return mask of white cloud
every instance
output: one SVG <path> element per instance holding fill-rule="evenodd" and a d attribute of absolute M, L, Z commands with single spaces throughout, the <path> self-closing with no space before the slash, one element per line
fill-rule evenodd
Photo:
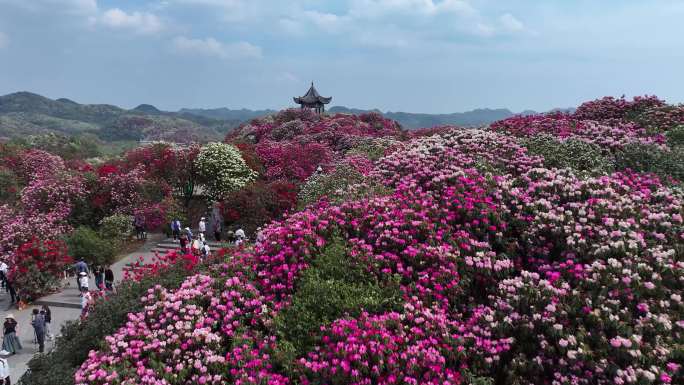
<path fill-rule="evenodd" d="M 7 35 L 2 32 L 0 32 L 0 49 L 6 47 L 9 43 L 9 39 Z"/>
<path fill-rule="evenodd" d="M 339 16 L 335 14 L 323 12 L 313 11 L 305 11 L 304 16 L 307 20 L 311 22 L 320 29 L 325 30 L 329 32 L 336 32 L 345 26 L 348 18 L 343 16 Z"/>
<path fill-rule="evenodd" d="M 282 83 L 301 83 L 301 80 L 294 74 L 288 71 L 286 71 L 281 73 L 277 76 L 275 80 Z"/>
<path fill-rule="evenodd" d="M 305 31 L 304 26 L 300 22 L 290 18 L 281 18 L 278 22 L 280 29 L 289 34 L 299 36 L 304 35 Z"/>
<path fill-rule="evenodd" d="M 525 28 L 524 24 L 518 19 L 510 13 L 506 13 L 499 18 L 500 23 L 504 30 L 511 32 L 518 32 L 524 30 Z"/>
<path fill-rule="evenodd" d="M 0 4 L 6 4 L 23 8 L 30 11 L 44 11 L 46 10 L 59 12 L 77 14 L 89 14 L 97 12 L 98 8 L 96 0 L 0 0 Z"/>
<path fill-rule="evenodd" d="M 176 52 L 184 54 L 211 56 L 218 57 L 224 59 L 236 59 L 259 58 L 263 55 L 260 47 L 251 44 L 247 42 L 223 43 L 211 37 L 204 39 L 194 39 L 180 36 L 173 39 L 173 46 Z"/>
<path fill-rule="evenodd" d="M 259 19 L 261 15 L 270 9 L 279 6 L 278 2 L 270 0 L 266 1 L 254 0 L 170 0 L 173 4 L 183 5 L 191 7 L 201 6 L 215 8 L 220 18 L 229 22 L 238 22 Z"/>
<path fill-rule="evenodd" d="M 452 13 L 467 16 L 476 14 L 476 11 L 468 1 L 460 0 L 443 0 L 439 1 L 427 0 L 352 0 L 350 9 L 350 13 L 356 17 L 371 18 L 386 16 L 386 15 L 398 13 L 429 16 Z"/>
<path fill-rule="evenodd" d="M 96 20 L 96 22 L 111 28 L 132 30 L 138 33 L 149 34 L 160 32 L 164 27 L 162 22 L 155 14 L 144 12 L 134 12 L 128 13 L 118 8 L 114 8 L 106 11 Z"/>

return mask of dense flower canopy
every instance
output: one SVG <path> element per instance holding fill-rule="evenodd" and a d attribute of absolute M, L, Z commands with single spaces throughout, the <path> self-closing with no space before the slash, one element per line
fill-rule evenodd
<path fill-rule="evenodd" d="M 168 384 L 181 383 L 290 384 L 457 384 L 461 383 L 576 384 L 681 383 L 684 379 L 681 352 L 684 335 L 683 271 L 684 235 L 684 194 L 678 182 L 666 183 L 656 175 L 631 170 L 609 171 L 600 175 L 576 173 L 572 168 L 548 168 L 542 155 L 530 153 L 519 135 L 545 134 L 561 140 L 569 136 L 590 142 L 608 155 L 634 140 L 668 146 L 659 136 L 629 123 L 608 121 L 626 117 L 612 112 L 591 125 L 582 116 L 589 108 L 585 105 L 576 116 L 537 117 L 526 121 L 514 119 L 494 125 L 493 131 L 445 128 L 396 146 L 367 172 L 393 193 L 333 204 L 323 200 L 266 227 L 253 250 L 235 250 L 225 264 L 215 266 L 208 275 L 192 275 L 176 292 L 157 287 L 144 298 L 145 311 L 129 315 L 129 321 L 110 337 L 100 351 L 93 351 L 75 375 L 76 384 Z M 330 312 L 322 319 L 304 314 L 305 344 L 291 339 L 292 331 L 280 327 L 294 306 L 307 307 L 303 291 L 311 281 L 333 286 L 335 296 L 373 286 L 389 292 L 396 286 L 401 304 L 380 301 L 371 307 L 337 309 L 329 297 L 312 298 L 314 309 Z M 293 111 L 271 119 L 273 123 L 242 130 L 258 144 L 275 139 L 273 129 Z M 317 263 L 334 248 L 334 261 L 349 260 L 349 267 L 336 270 Z M 307 131 L 322 118 L 303 115 L 294 129 Z M 370 276 L 368 286 L 351 273 L 355 266 Z M 610 137 L 595 138 L 619 126 Z M 647 109 L 663 105 L 647 102 Z M 277 139 L 292 131 L 282 130 Z"/>

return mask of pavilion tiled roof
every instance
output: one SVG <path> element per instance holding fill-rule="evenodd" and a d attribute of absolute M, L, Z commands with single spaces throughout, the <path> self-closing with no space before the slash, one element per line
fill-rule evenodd
<path fill-rule="evenodd" d="M 323 104 L 329 104 L 333 97 L 323 97 L 317 92 L 312 81 L 311 86 L 305 95 L 301 97 L 294 97 L 293 100 L 298 104 L 311 105 L 320 103 Z"/>

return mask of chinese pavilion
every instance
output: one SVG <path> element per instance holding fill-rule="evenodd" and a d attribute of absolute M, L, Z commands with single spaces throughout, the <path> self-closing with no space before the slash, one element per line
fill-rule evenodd
<path fill-rule="evenodd" d="M 319 95 L 312 81 L 311 86 L 305 95 L 301 97 L 294 97 L 293 99 L 295 103 L 300 104 L 301 108 L 311 108 L 315 110 L 319 114 L 325 111 L 324 105 L 330 103 L 333 97 L 323 97 Z"/>

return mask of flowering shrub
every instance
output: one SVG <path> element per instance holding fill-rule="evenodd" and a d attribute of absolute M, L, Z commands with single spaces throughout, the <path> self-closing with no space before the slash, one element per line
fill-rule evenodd
<path fill-rule="evenodd" d="M 287 143 L 285 144 L 276 142 L 264 141 L 257 145 L 256 151 L 266 168 L 266 176 L 269 180 L 282 179 L 301 182 L 313 173 L 319 165 L 326 164 L 332 160 L 332 155 L 328 147 L 319 143 Z"/>
<path fill-rule="evenodd" d="M 311 178 L 317 178 L 314 174 L 319 167 L 325 171 L 331 171 L 341 163 L 350 165 L 363 174 L 368 174 L 373 167 L 372 161 L 377 160 L 398 143 L 398 139 L 402 139 L 407 136 L 396 122 L 384 118 L 378 114 L 366 114 L 358 116 L 341 114 L 331 115 L 318 115 L 308 110 L 290 109 L 271 116 L 254 120 L 230 132 L 225 140 L 237 146 L 252 170 L 259 172 L 260 178 L 267 184 L 284 180 L 293 185 L 295 194 Z M 233 204 L 235 196 L 223 201 L 223 205 L 228 214 L 232 218 L 229 222 L 253 223 L 257 226 L 279 217 L 284 210 L 260 210 L 259 221 L 248 215 L 252 210 L 240 210 L 244 203 Z M 311 201 L 299 202 L 300 208 L 320 197 L 306 193 L 300 197 L 311 195 Z M 257 193 L 264 184 L 246 188 Z M 358 195 L 369 194 L 368 189 L 361 189 Z M 271 206 L 271 204 L 255 204 L 255 206 Z"/>
<path fill-rule="evenodd" d="M 112 263 L 115 252 L 115 244 L 109 239 L 103 238 L 94 230 L 84 226 L 80 226 L 71 233 L 67 239 L 69 254 L 76 259 L 82 259 L 92 265 L 107 265 Z"/>
<path fill-rule="evenodd" d="M 634 144 L 625 147 L 620 151 L 615 154 L 615 164 L 617 169 L 623 170 L 627 169 L 642 172 L 649 172 L 657 174 L 665 179 L 672 179 L 680 181 L 684 181 L 684 148 L 680 147 L 664 150 L 652 145 L 644 145 Z"/>
<path fill-rule="evenodd" d="M 4 167 L 0 167 L 0 204 L 4 204 L 6 203 L 13 204 L 17 199 L 19 195 L 19 187 L 17 179 L 15 174 L 10 170 Z"/>
<path fill-rule="evenodd" d="M 678 183 L 665 184 L 656 174 L 603 169 L 600 162 L 586 166 L 572 159 L 583 148 L 609 158 L 633 144 L 649 144 L 668 151 L 661 137 L 629 123 L 612 124 L 608 119 L 625 119 L 611 112 L 602 117 L 587 106 L 583 110 L 601 123 L 563 114 L 555 124 L 549 116 L 531 119 L 532 129 L 513 118 L 492 130 L 464 130 L 442 127 L 435 134 L 416 137 L 378 160 L 368 174 L 393 193 L 336 202 L 320 201 L 267 226 L 252 249 L 229 250 L 229 258 L 208 273 L 190 276 L 178 290 L 154 288 L 143 297 L 144 310 L 131 313 L 127 323 L 113 333 L 99 350 L 93 350 L 74 376 L 76 383 L 145 383 L 458 384 L 462 383 L 573 384 L 684 383 L 680 345 L 684 338 L 684 305 L 681 298 L 684 248 L 684 193 Z M 316 136 L 315 128 L 330 124 L 326 117 L 290 111 L 244 126 L 241 131 L 256 144 L 291 140 L 289 133 Z M 544 149 L 535 152 L 536 138 L 517 138 L 527 131 L 552 136 L 560 154 Z M 341 140 L 332 145 L 335 161 L 342 161 L 349 142 Z M 639 100 L 630 108 L 638 113 L 649 110 L 655 102 Z M 370 118 L 362 123 L 381 130 L 379 122 Z M 556 161 L 561 168 L 546 167 Z"/>
<path fill-rule="evenodd" d="M 211 143 L 202 148 L 195 162 L 198 173 L 206 182 L 207 194 L 211 199 L 219 199 L 223 198 L 228 194 L 243 187 L 255 179 L 257 175 L 254 171 L 250 169 L 242 158 L 238 149 L 234 146 L 220 143 Z"/>
<path fill-rule="evenodd" d="M 636 96 L 631 101 L 622 96 L 621 98 L 607 97 L 584 103 L 578 107 L 574 114 L 577 118 L 585 120 L 629 120 L 651 109 L 665 106 L 665 102 L 659 99 L 655 96 L 647 96 Z"/>
<path fill-rule="evenodd" d="M 268 183 L 261 181 L 256 181 L 246 186 L 240 190 L 230 194 L 220 205 L 221 213 L 226 225 L 241 227 L 248 233 L 253 234 L 258 227 L 272 219 L 277 218 L 293 207 L 297 198 L 295 185 L 289 182 L 280 180 Z"/>
<path fill-rule="evenodd" d="M 521 141 L 530 154 L 542 156 L 544 165 L 549 168 L 568 168 L 580 172 L 586 172 L 590 174 L 604 174 L 612 171 L 613 165 L 610 159 L 602 154 L 601 148 L 597 145 L 573 138 L 561 141 L 549 135 L 540 134 Z"/>
<path fill-rule="evenodd" d="M 298 195 L 298 206 L 300 210 L 308 205 L 317 202 L 323 197 L 332 202 L 339 203 L 346 200 L 354 200 L 387 193 L 387 189 L 376 181 L 367 177 L 355 167 L 351 164 L 341 163 L 328 173 L 317 173 L 310 176 L 306 181 Z M 364 163 L 361 167 L 366 171 Z"/>
<path fill-rule="evenodd" d="M 100 233 L 104 238 L 114 240 L 123 240 L 129 238 L 133 233 L 133 216 L 122 214 L 114 214 L 114 215 L 106 217 L 100 221 Z"/>
<path fill-rule="evenodd" d="M 66 246 L 62 241 L 41 241 L 34 237 L 30 242 L 21 245 L 16 252 L 8 274 L 14 285 L 19 291 L 19 297 L 26 301 L 30 301 L 55 290 L 59 287 L 64 269 L 74 261 L 68 254 Z"/>
<path fill-rule="evenodd" d="M 551 135 L 561 140 L 573 139 L 597 145 L 606 153 L 611 153 L 633 143 L 661 145 L 665 144 L 665 137 L 661 134 L 653 134 L 644 128 L 632 122 L 618 121 L 603 121 L 583 120 L 571 115 L 556 113 L 543 115 L 517 116 L 494 123 L 490 126 L 494 131 L 501 131 L 523 138 L 540 134 L 546 134 Z"/>

